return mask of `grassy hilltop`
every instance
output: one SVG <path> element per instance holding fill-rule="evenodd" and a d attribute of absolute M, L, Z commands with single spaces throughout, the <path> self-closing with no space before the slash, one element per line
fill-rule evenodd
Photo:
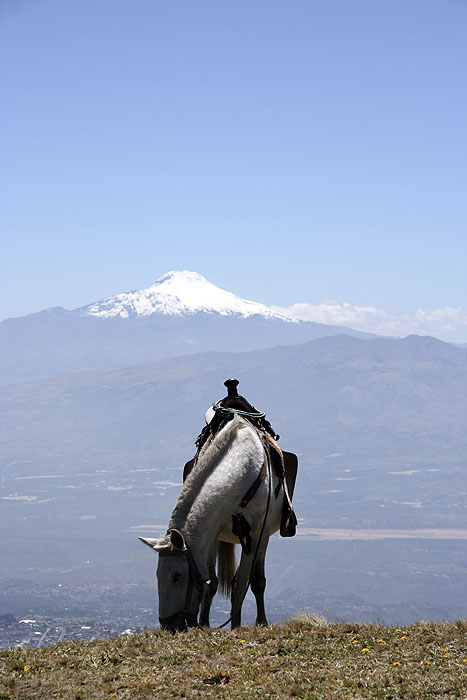
<path fill-rule="evenodd" d="M 284 624 L 265 628 L 243 627 L 232 632 L 221 630 L 206 630 L 174 635 L 158 631 L 94 642 L 67 642 L 37 650 L 19 649 L 0 652 L 0 699 L 69 700 L 143 700 L 155 698 L 301 698 L 309 700 L 340 700 L 413 698 L 418 700 L 467 699 L 467 621 L 444 624 L 421 622 L 402 628 L 358 624 L 328 623 L 320 617 L 301 615 Z"/>

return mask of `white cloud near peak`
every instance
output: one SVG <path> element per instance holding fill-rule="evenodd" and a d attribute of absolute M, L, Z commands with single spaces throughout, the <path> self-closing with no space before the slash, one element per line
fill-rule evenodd
<path fill-rule="evenodd" d="M 319 303 L 296 303 L 289 307 L 270 307 L 275 311 L 282 313 L 295 319 L 333 325 L 349 326 L 353 329 L 373 333 L 380 335 L 403 336 L 412 334 L 433 336 L 449 342 L 467 343 L 467 308 L 457 307 L 449 307 L 430 309 L 418 309 L 399 315 L 393 315 L 378 307 L 354 305 L 348 302 L 330 301 L 323 301 Z"/>

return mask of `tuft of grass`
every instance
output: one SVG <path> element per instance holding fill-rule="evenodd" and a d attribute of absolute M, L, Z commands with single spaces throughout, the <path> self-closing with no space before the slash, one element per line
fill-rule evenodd
<path fill-rule="evenodd" d="M 90 642 L 65 642 L 38 650 L 18 649 L 0 651 L 0 700 L 51 700 L 143 700 L 181 698 L 301 698 L 305 700 L 363 700 L 370 699 L 459 700 L 467 697 L 467 622 L 445 623 L 422 622 L 399 628 L 373 624 L 328 623 L 320 615 L 300 614 L 284 624 L 267 627 L 245 627 L 234 630 L 196 630 L 188 634 L 157 631 Z"/>
<path fill-rule="evenodd" d="M 287 624 L 292 627 L 307 628 L 311 628 L 315 627 L 322 628 L 328 626 L 328 622 L 323 616 L 313 613 L 303 612 L 297 614 L 293 617 L 290 620 Z"/>

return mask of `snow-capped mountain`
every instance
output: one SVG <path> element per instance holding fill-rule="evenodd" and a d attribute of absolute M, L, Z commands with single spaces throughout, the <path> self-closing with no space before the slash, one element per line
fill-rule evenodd
<path fill-rule="evenodd" d="M 295 321 L 284 315 L 273 311 L 263 304 L 243 299 L 216 286 L 197 273 L 186 271 L 170 271 L 149 288 L 115 295 L 76 310 L 82 315 L 104 318 L 116 318 L 145 317 L 155 314 L 160 314 L 172 316 L 189 315 L 199 312 L 214 313 L 224 316 L 235 315 L 245 318 L 257 315 L 272 319 L 278 319 L 292 323 Z"/>
<path fill-rule="evenodd" d="M 297 320 L 262 304 L 246 300 L 219 288 L 195 272 L 180 271 L 167 273 L 148 289 L 118 294 L 71 311 L 58 306 L 29 316 L 5 320 L 0 323 L 0 384 L 8 384 L 80 370 L 128 365 L 181 355 L 213 351 L 234 353 L 302 343 L 320 337 L 342 333 L 364 337 L 368 335 L 347 328 Z M 235 374 L 235 361 L 231 370 Z"/>

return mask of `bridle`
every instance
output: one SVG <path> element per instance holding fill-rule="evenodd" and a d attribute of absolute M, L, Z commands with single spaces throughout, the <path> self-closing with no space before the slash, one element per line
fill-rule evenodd
<path fill-rule="evenodd" d="M 192 553 L 189 547 L 185 544 L 185 549 L 162 551 L 158 552 L 160 557 L 166 557 L 170 556 L 185 557 L 187 561 L 189 574 L 184 609 L 170 616 L 164 617 L 159 617 L 159 621 L 162 628 L 174 628 L 184 630 L 188 627 L 197 627 L 197 617 L 190 614 L 190 605 L 194 586 L 202 597 L 204 590 L 204 586 L 211 583 L 211 579 L 203 579 Z"/>

